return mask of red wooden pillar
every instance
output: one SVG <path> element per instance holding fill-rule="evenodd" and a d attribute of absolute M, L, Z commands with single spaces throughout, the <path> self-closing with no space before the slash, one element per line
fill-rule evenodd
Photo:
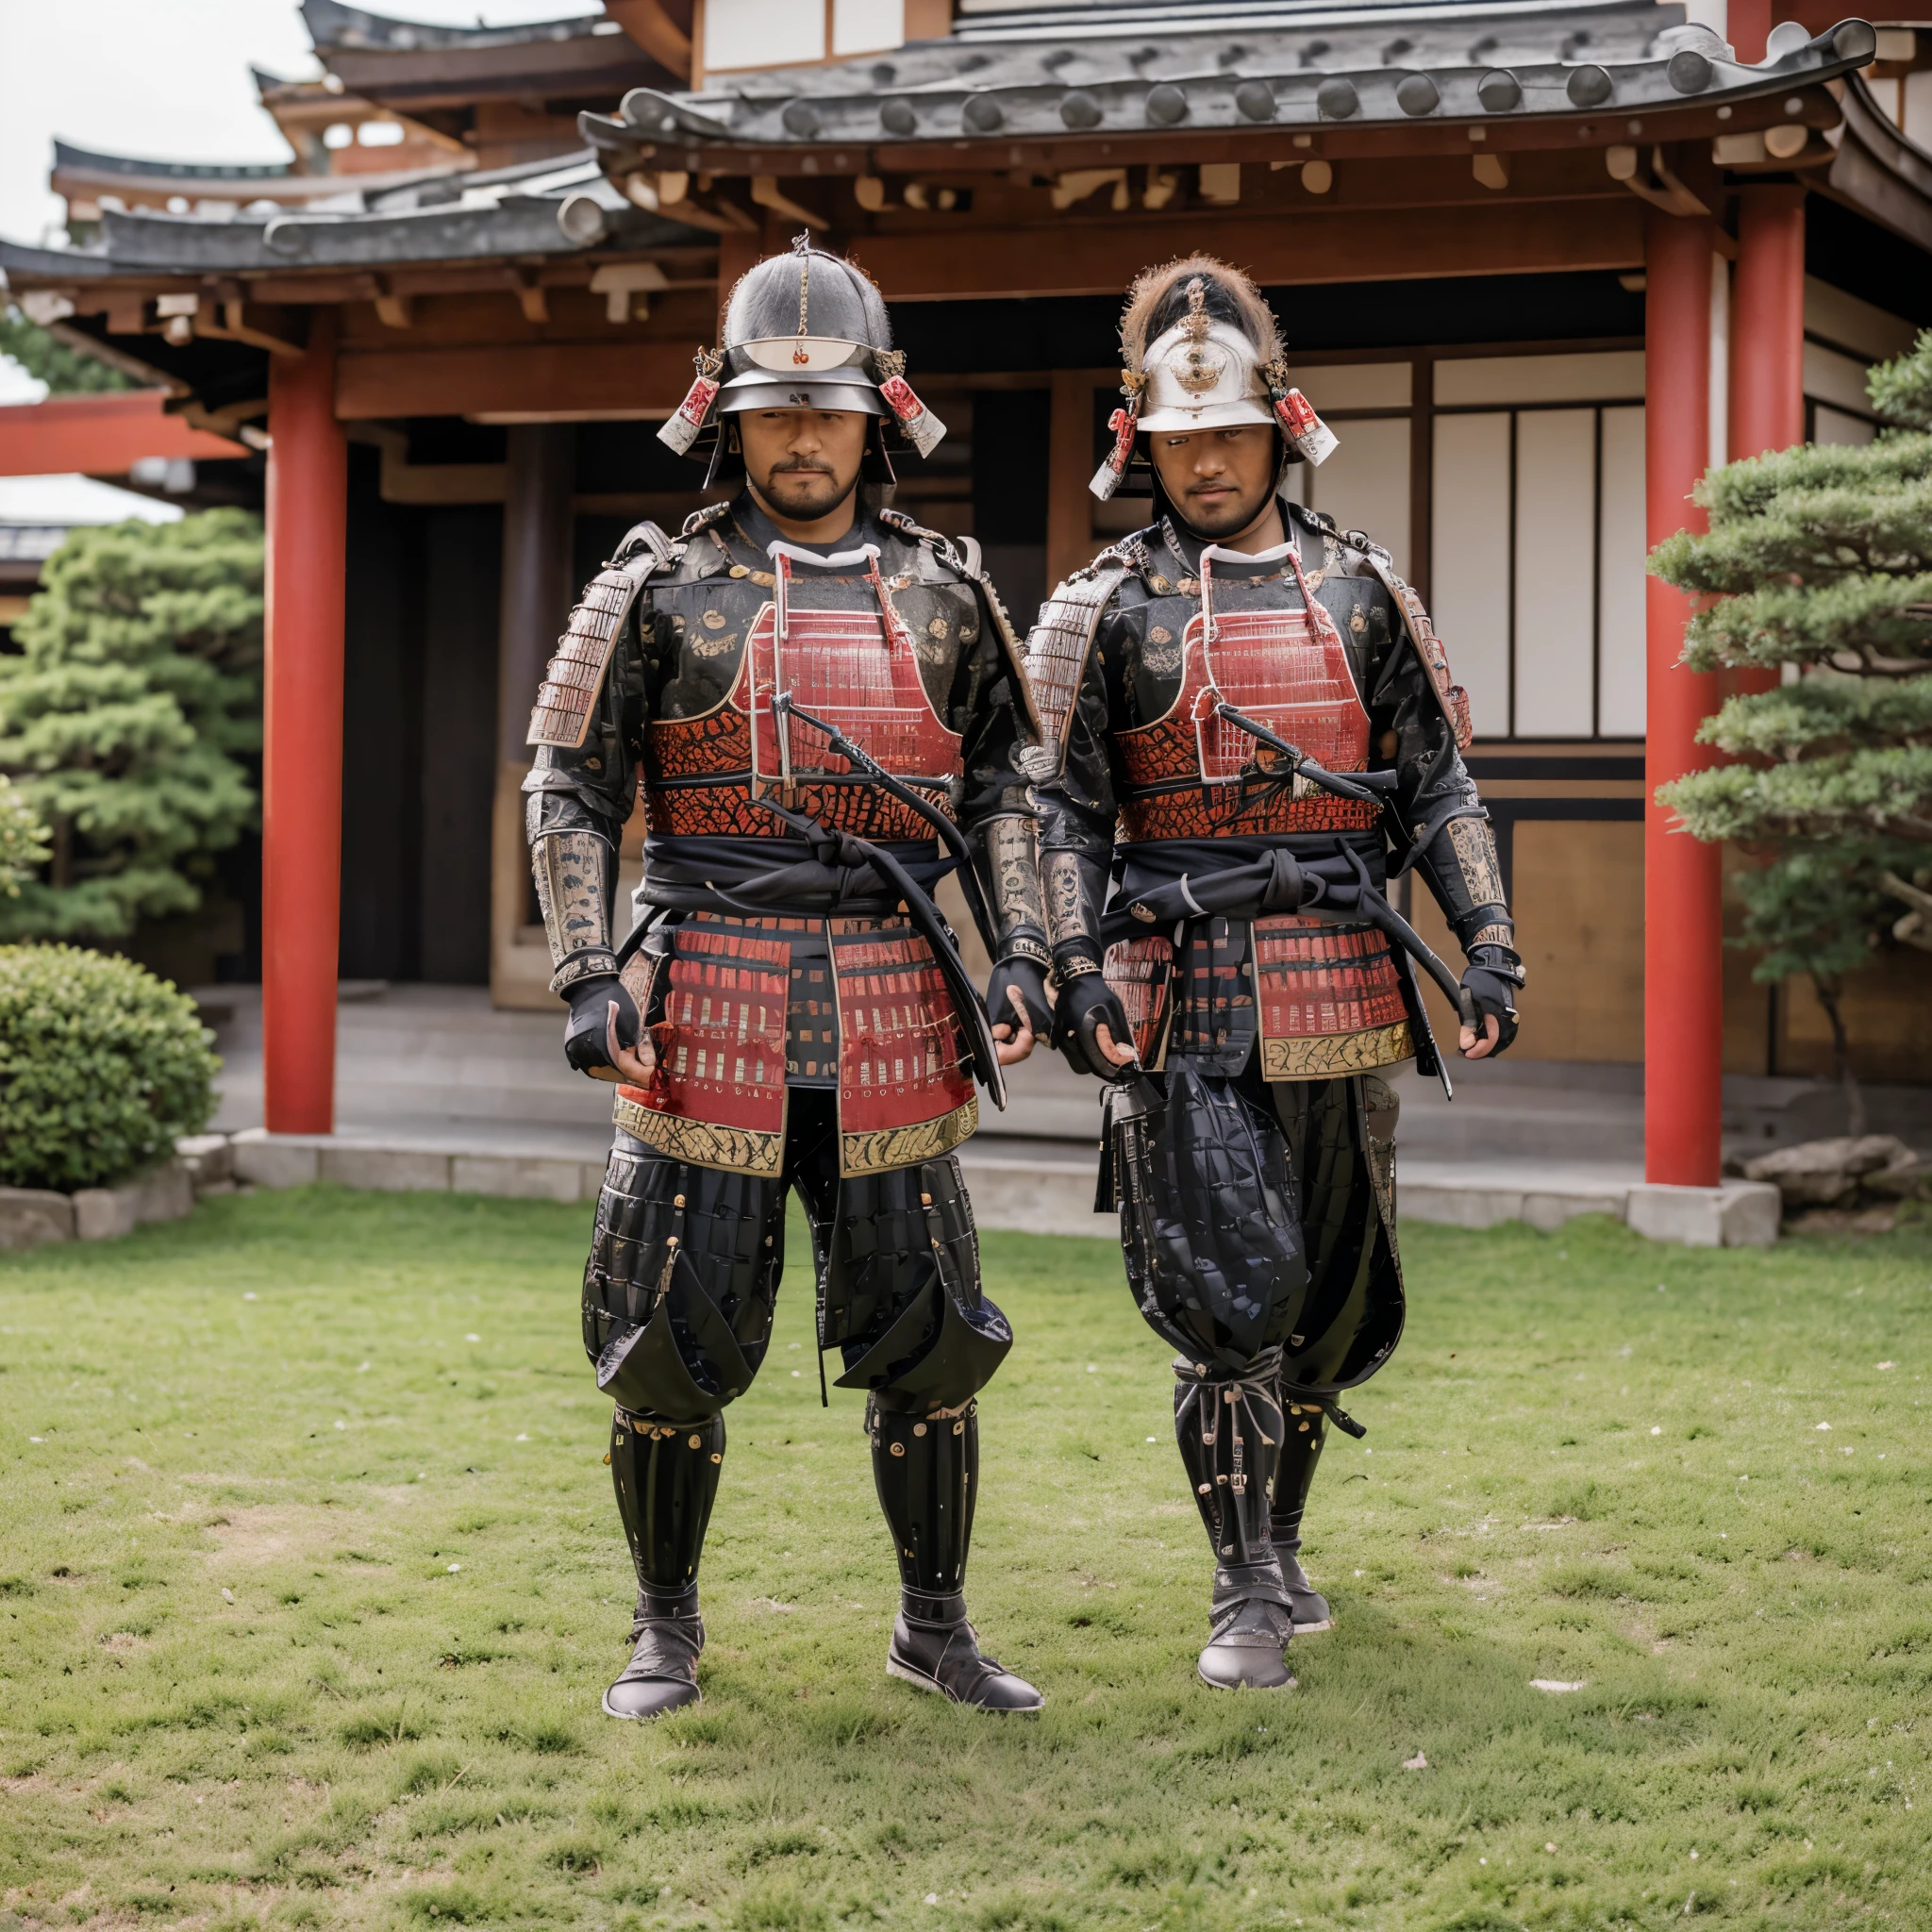
<path fill-rule="evenodd" d="M 1774 0 L 1729 0 L 1726 14 L 1726 34 L 1740 63 L 1759 64 L 1766 58 L 1768 36 L 1774 22 Z"/>
<path fill-rule="evenodd" d="M 1803 354 L 1804 331 L 1805 189 L 1796 185 L 1750 185 L 1739 191 L 1740 216 L 1730 341 L 1729 456 L 1733 460 L 1790 447 L 1804 439 Z"/>
<path fill-rule="evenodd" d="M 341 883 L 347 441 L 334 412 L 336 316 L 331 308 L 317 308 L 304 356 L 270 359 L 263 815 L 263 993 L 265 1124 L 272 1133 L 332 1132 Z"/>
<path fill-rule="evenodd" d="M 1694 840 L 1655 798 L 1656 788 L 1710 761 L 1694 733 L 1718 702 L 1716 676 L 1690 673 L 1678 663 L 1690 600 L 1655 576 L 1647 585 L 1647 712 L 1645 765 L 1645 1168 L 1649 1182 L 1713 1187 L 1720 1179 L 1723 1005 L 1720 848 Z M 1651 211 L 1647 226 L 1646 363 L 1646 528 L 1653 546 L 1682 527 L 1704 528 L 1704 515 L 1688 498 L 1708 464 L 1712 222 Z"/>
<path fill-rule="evenodd" d="M 1739 190 L 1738 253 L 1733 285 L 1727 457 L 1737 460 L 1788 448 L 1804 441 L 1803 348 L 1804 333 L 1805 189 L 1795 184 L 1763 184 Z M 1724 673 L 1721 689 L 1726 694 L 1774 690 L 1779 681 L 1777 671 L 1746 669 Z"/>

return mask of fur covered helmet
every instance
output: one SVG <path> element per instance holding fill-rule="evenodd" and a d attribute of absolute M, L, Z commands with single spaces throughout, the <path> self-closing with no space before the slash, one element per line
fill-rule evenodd
<path fill-rule="evenodd" d="M 1140 433 L 1177 433 L 1251 424 L 1275 425 L 1285 440 L 1284 453 L 1319 464 L 1335 448 L 1337 440 L 1288 378 L 1278 321 L 1260 292 L 1242 272 L 1212 257 L 1193 254 L 1142 273 L 1131 288 L 1121 324 L 1124 406 L 1109 419 L 1116 443 L 1091 480 L 1091 493 L 1104 500 L 1114 494 L 1132 461 Z"/>

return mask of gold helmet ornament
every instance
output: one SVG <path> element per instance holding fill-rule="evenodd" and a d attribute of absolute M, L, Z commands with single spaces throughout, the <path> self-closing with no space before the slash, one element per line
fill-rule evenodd
<path fill-rule="evenodd" d="M 1284 437 L 1284 462 L 1292 456 L 1318 465 L 1334 450 L 1338 441 L 1288 379 L 1277 320 L 1258 291 L 1243 273 L 1211 257 L 1195 254 L 1143 273 L 1131 289 L 1121 325 L 1124 406 L 1109 418 L 1115 444 L 1089 485 L 1102 501 L 1111 497 L 1127 473 L 1141 433 L 1178 433 L 1251 424 L 1274 425 Z"/>

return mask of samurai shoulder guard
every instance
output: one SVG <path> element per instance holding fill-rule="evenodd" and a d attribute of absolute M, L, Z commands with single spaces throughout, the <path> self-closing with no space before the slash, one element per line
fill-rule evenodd
<path fill-rule="evenodd" d="M 1130 564 L 1111 549 L 1058 586 L 1045 604 L 1025 645 L 1025 675 L 1040 735 L 1039 743 L 1025 754 L 1026 775 L 1039 784 L 1057 778 L 1065 766 L 1068 733 L 1085 670 L 1103 613 L 1130 571 Z"/>
<path fill-rule="evenodd" d="M 1443 645 L 1436 634 L 1427 612 L 1416 591 L 1391 570 L 1386 552 L 1370 545 L 1363 553 L 1372 570 L 1390 593 L 1451 730 L 1458 752 L 1466 752 L 1474 739 L 1470 703 L 1466 690 L 1454 682 Z"/>
<path fill-rule="evenodd" d="M 564 749 L 581 748 L 619 634 L 648 576 L 675 562 L 679 548 L 654 524 L 645 521 L 629 531 L 611 560 L 586 588 L 549 662 L 532 714 L 526 742 Z"/>

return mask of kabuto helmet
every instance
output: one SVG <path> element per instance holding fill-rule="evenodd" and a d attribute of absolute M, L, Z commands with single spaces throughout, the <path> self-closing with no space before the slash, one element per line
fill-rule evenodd
<path fill-rule="evenodd" d="M 1281 433 L 1283 465 L 1298 458 L 1319 465 L 1338 441 L 1288 377 L 1278 323 L 1259 291 L 1243 273 L 1211 257 L 1195 255 L 1144 272 L 1131 288 L 1121 325 L 1124 407 L 1113 412 L 1114 446 L 1091 481 L 1091 491 L 1102 500 L 1112 497 L 1137 456 L 1145 461 L 1141 433 L 1179 433 L 1249 424 L 1272 425 Z"/>
<path fill-rule="evenodd" d="M 888 309 L 876 286 L 854 262 L 812 246 L 808 234 L 800 234 L 789 253 L 764 258 L 739 279 L 726 305 L 723 344 L 697 357 L 697 376 L 684 401 L 659 431 L 659 440 L 682 455 L 710 437 L 708 485 L 741 468 L 735 427 L 722 419 L 753 409 L 791 408 L 852 411 L 874 418 L 863 473 L 870 481 L 891 482 L 892 473 L 883 430 L 891 423 L 923 457 L 941 441 L 946 428 L 905 382 L 903 354 L 893 349 Z"/>

